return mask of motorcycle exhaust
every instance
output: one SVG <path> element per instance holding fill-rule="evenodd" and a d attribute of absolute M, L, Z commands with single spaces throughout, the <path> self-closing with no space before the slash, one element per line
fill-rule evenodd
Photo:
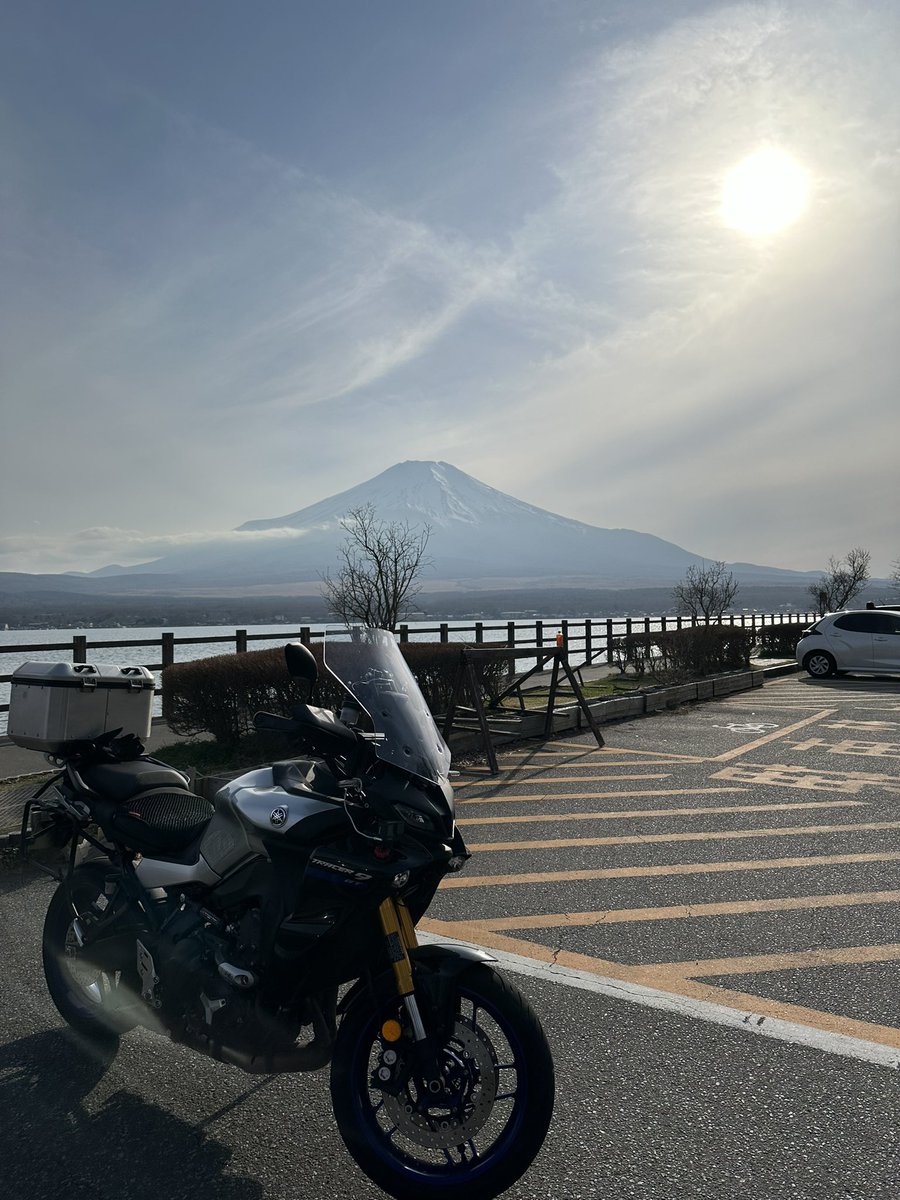
<path fill-rule="evenodd" d="M 185 1040 L 185 1044 L 214 1059 L 236 1066 L 249 1074 L 266 1074 L 315 1071 L 327 1066 L 333 1054 L 336 1026 L 334 1019 L 325 1017 L 318 1005 L 314 1005 L 312 1013 L 313 1037 L 309 1043 L 289 1050 L 270 1053 L 260 1053 L 230 1046 L 206 1035 L 197 1035 Z"/>

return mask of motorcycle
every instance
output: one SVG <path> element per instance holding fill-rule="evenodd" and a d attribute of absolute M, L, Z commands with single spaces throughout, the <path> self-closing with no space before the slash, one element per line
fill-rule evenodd
<path fill-rule="evenodd" d="M 397 1200 L 429 1196 L 490 1200 L 525 1173 L 545 1139 L 554 1106 L 554 1069 L 546 1037 L 528 1001 L 498 973 L 491 955 L 471 947 L 418 943 L 415 929 L 446 873 L 461 870 L 469 856 L 455 822 L 449 751 L 390 632 L 356 627 L 324 642 L 324 666 L 346 696 L 339 714 L 303 701 L 287 717 L 259 712 L 255 728 L 292 736 L 303 755 L 251 770 L 218 790 L 214 804 L 190 792 L 186 775 L 146 755 L 142 743 L 116 730 L 68 746 L 54 761 L 61 771 L 29 801 L 23 823 L 22 851 L 37 861 L 50 847 L 60 857 L 48 869 L 59 881 L 43 923 L 43 967 L 50 995 L 64 1019 L 83 1034 L 111 1041 L 138 1025 L 161 1031 L 180 1044 L 251 1073 L 314 1071 L 329 1065 L 333 1114 L 346 1147 L 364 1173 Z M 285 647 L 287 668 L 310 699 L 318 678 L 317 662 L 307 647 L 296 642 Z"/>

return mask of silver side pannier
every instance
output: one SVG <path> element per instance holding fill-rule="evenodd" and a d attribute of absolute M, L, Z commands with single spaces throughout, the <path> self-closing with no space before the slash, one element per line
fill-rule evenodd
<path fill-rule="evenodd" d="M 153 674 L 145 667 L 82 664 L 29 662 L 18 668 L 12 676 L 7 735 L 18 746 L 54 754 L 64 754 L 71 742 L 93 739 L 108 731 L 121 728 L 123 732 L 144 739 L 149 736 L 155 681 Z"/>

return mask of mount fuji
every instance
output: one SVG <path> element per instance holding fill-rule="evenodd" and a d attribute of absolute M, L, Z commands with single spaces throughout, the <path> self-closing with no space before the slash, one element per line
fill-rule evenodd
<path fill-rule="evenodd" d="M 425 589 L 530 586 L 608 587 L 671 586 L 703 558 L 669 541 L 633 530 L 601 528 L 555 514 L 498 491 L 444 461 L 409 461 L 397 464 L 357 486 L 287 515 L 247 521 L 224 540 L 181 547 L 154 561 L 131 567 L 106 567 L 93 575 L 147 574 L 170 577 L 181 586 L 260 586 L 317 580 L 336 563 L 338 550 L 346 535 L 341 520 L 352 510 L 371 503 L 381 520 L 431 528 L 427 554 L 432 564 L 423 581 Z M 744 564 L 731 564 L 735 577 L 747 583 L 807 583 L 804 573 Z"/>

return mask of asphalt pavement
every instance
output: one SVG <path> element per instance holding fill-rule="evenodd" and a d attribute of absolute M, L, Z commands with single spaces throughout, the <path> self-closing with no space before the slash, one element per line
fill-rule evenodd
<path fill-rule="evenodd" d="M 792 675 L 745 694 L 607 727 L 603 750 L 588 736 L 570 736 L 505 752 L 499 779 L 469 767 L 458 781 L 458 819 L 475 856 L 461 875 L 446 881 L 421 926 L 428 936 L 464 940 L 494 949 L 537 1008 L 552 1043 L 557 1069 L 557 1109 L 546 1145 L 509 1197 L 630 1200 L 896 1200 L 900 1192 L 900 1004 L 897 981 L 900 958 L 900 682 L 845 678 L 819 682 Z M 276 1200 L 327 1195 L 361 1198 L 380 1195 L 344 1152 L 330 1113 L 326 1074 L 254 1079 L 139 1030 L 124 1037 L 115 1056 L 102 1057 L 72 1039 L 47 998 L 40 972 L 40 924 L 53 885 L 8 862 L 0 874 L 0 1095 L 0 1159 L 7 1196 L 53 1200 Z"/>

